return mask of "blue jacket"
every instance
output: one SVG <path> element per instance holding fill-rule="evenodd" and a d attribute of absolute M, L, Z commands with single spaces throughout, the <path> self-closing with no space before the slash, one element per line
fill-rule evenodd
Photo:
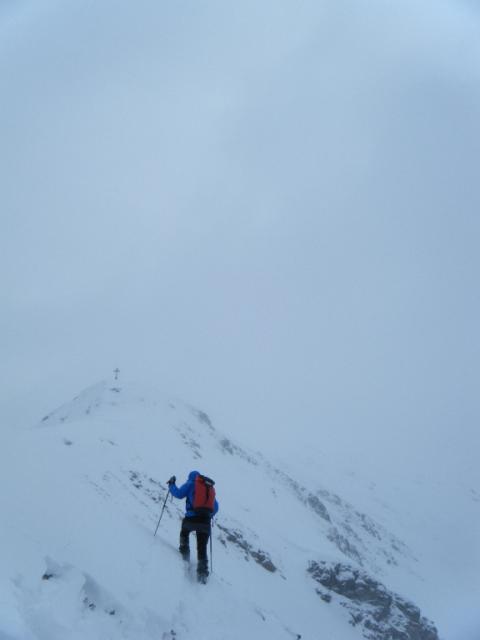
<path fill-rule="evenodd" d="M 175 497 L 179 499 L 186 498 L 186 517 L 192 517 L 197 515 L 192 506 L 195 481 L 196 476 L 199 475 L 199 471 L 190 471 L 187 482 L 180 487 L 177 487 L 175 483 L 170 485 L 170 493 Z M 215 498 L 214 511 L 212 518 L 218 512 L 219 506 L 217 501 Z"/>

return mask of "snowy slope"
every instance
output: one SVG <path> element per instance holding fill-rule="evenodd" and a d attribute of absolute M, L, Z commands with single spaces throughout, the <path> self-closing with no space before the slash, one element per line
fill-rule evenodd
<path fill-rule="evenodd" d="M 67 640 L 76 638 L 195 639 L 234 638 L 389 638 L 395 629 L 399 639 L 437 639 L 435 630 L 408 601 L 407 585 L 420 580 L 422 569 L 413 551 L 395 533 L 319 483 L 316 469 L 299 469 L 300 476 L 318 479 L 311 485 L 270 463 L 263 455 L 246 450 L 215 428 L 205 413 L 178 400 L 129 384 L 100 382 L 44 418 L 38 427 L 9 435 L 9 446 L 3 448 L 1 509 L 5 525 L 1 528 L 2 550 L 8 550 L 0 590 L 1 611 L 9 612 L 0 619 L 1 640 Z M 198 585 L 180 563 L 176 547 L 183 504 L 169 500 L 157 537 L 153 535 L 165 493 L 165 481 L 173 472 L 181 479 L 194 467 L 216 478 L 221 509 L 214 532 L 213 573 L 207 586 Z"/>

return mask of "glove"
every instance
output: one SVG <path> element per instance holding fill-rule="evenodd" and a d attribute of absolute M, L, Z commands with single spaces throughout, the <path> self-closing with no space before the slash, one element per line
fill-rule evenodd
<path fill-rule="evenodd" d="M 167 482 L 167 483 L 169 486 L 173 484 L 175 484 L 176 480 L 176 476 L 173 475 Z"/>

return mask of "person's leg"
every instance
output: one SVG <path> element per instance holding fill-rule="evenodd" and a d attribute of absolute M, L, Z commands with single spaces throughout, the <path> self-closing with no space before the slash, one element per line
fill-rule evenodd
<path fill-rule="evenodd" d="M 197 573 L 200 578 L 206 579 L 209 575 L 208 564 L 207 548 L 209 537 L 209 532 L 197 530 L 196 534 L 197 540 L 197 555 L 198 559 L 197 568 Z"/>
<path fill-rule="evenodd" d="M 179 550 L 184 560 L 188 561 L 190 557 L 189 536 L 191 530 L 188 525 L 185 518 L 182 522 L 182 525 L 180 533 L 180 539 Z"/>

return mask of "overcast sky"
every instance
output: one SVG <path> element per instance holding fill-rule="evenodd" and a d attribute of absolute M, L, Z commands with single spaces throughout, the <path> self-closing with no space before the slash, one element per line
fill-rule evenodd
<path fill-rule="evenodd" d="M 475 3 L 456 1 L 356 2 L 352 0 L 241 2 L 103 2 L 4 0 L 0 4 L 0 140 L 1 416 L 6 424 L 26 425 L 119 366 L 128 377 L 147 379 L 211 412 L 222 427 L 262 446 L 269 440 L 282 447 L 298 440 L 351 448 L 352 453 L 378 456 L 394 450 L 402 465 L 417 456 L 433 460 L 448 444 L 453 466 L 473 469 L 479 416 L 479 286 L 480 19 Z"/>
<path fill-rule="evenodd" d="M 420 471 L 479 488 L 480 272 L 480 15 L 478 2 L 457 0 L 348 1 L 336 0 L 193 1 L 0 0 L 0 417 L 3 426 L 25 427 L 119 366 L 124 377 L 144 379 L 209 411 L 218 426 L 270 454 L 284 455 L 306 446 L 338 454 L 338 463 L 373 469 L 381 460 L 390 472 L 412 477 Z M 477 637 L 478 615 L 467 602 L 459 638 Z"/>

